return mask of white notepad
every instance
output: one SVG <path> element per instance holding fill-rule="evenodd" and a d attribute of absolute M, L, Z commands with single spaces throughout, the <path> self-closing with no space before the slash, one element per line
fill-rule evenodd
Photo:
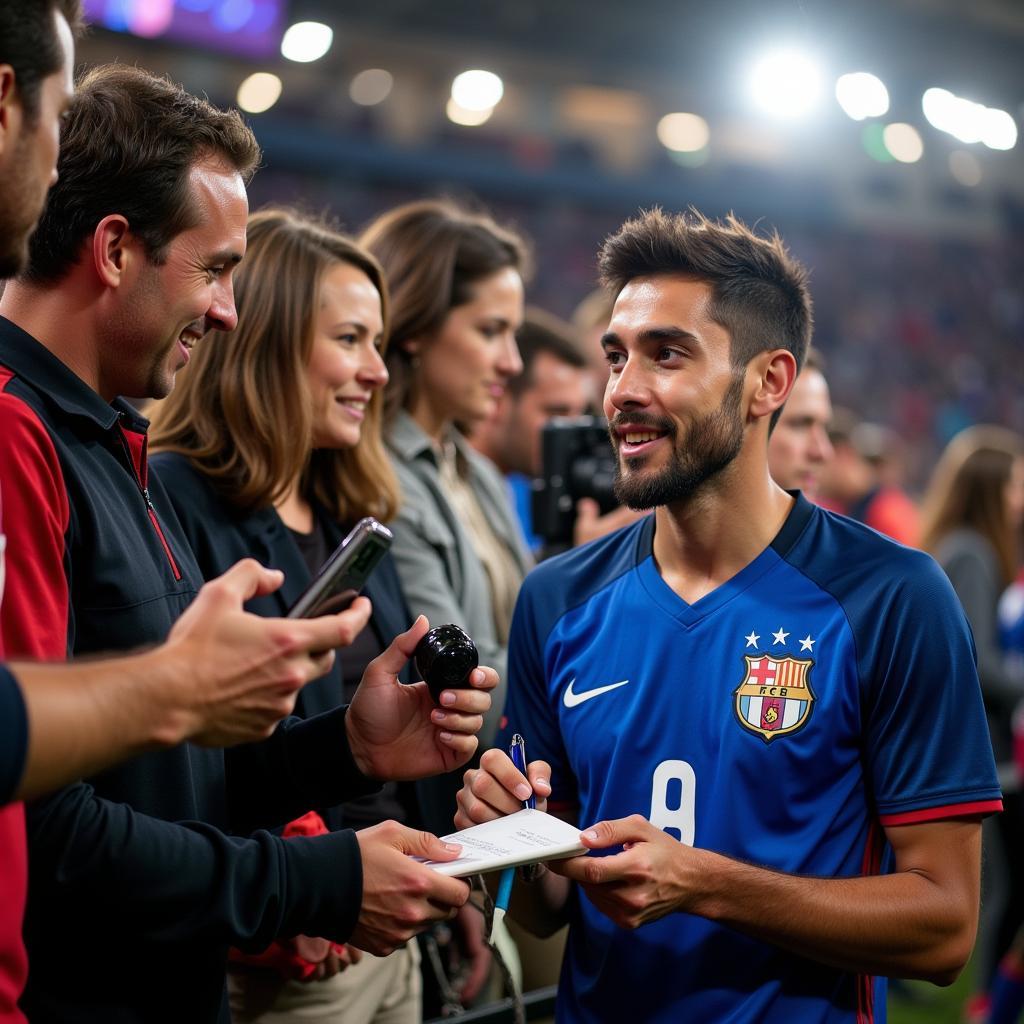
<path fill-rule="evenodd" d="M 524 809 L 515 813 L 442 837 L 443 841 L 462 844 L 461 856 L 451 861 L 424 861 L 427 866 L 443 874 L 458 877 L 514 866 L 569 857 L 587 852 L 579 838 L 580 830 L 549 814 L 535 809 Z"/>

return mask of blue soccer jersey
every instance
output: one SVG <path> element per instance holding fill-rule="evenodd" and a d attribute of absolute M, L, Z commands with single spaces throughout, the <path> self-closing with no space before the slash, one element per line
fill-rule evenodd
<path fill-rule="evenodd" d="M 580 826 L 639 813 L 683 842 L 788 873 L 839 878 L 886 871 L 888 850 L 881 827 L 996 811 L 1001 805 L 968 627 L 947 578 L 928 556 L 893 543 L 861 525 L 821 510 L 800 497 L 774 543 L 729 581 L 690 606 L 663 582 L 652 557 L 654 517 L 539 566 L 525 582 L 511 627 L 507 729 L 525 734 L 530 756 L 552 764 L 552 805 L 576 809 Z M 572 927 L 558 994 L 559 1022 L 857 1022 L 885 1020 L 884 981 L 834 970 L 695 916 L 676 913 L 634 931 L 620 930 L 579 892 L 572 909 Z"/>

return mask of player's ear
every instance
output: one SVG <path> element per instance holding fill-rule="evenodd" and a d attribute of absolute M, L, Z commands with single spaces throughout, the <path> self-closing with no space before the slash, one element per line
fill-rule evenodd
<path fill-rule="evenodd" d="M 788 349 L 772 349 L 761 352 L 752 359 L 747 367 L 748 379 L 753 375 L 754 381 L 754 388 L 751 395 L 750 414 L 752 418 L 769 417 L 786 402 L 795 382 L 798 370 L 795 358 Z"/>

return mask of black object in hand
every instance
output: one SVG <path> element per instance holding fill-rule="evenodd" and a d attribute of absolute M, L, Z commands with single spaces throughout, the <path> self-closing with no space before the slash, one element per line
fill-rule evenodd
<path fill-rule="evenodd" d="M 445 689 L 465 688 L 469 674 L 479 665 L 478 651 L 470 636 L 457 625 L 447 624 L 432 628 L 426 633 L 415 649 L 414 658 L 417 670 L 428 686 L 435 702 L 439 701 L 440 693 Z"/>

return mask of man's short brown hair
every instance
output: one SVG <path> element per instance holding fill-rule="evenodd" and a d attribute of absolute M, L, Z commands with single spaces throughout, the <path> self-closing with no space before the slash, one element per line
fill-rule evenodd
<path fill-rule="evenodd" d="M 125 217 L 133 234 L 143 240 L 149 259 L 161 263 L 170 240 L 199 222 L 189 196 L 189 172 L 196 163 L 208 158 L 238 171 L 247 183 L 260 161 L 260 150 L 253 134 L 236 111 L 222 111 L 168 80 L 127 65 L 108 65 L 93 69 L 81 80 L 61 132 L 58 183 L 50 190 L 44 213 L 31 240 L 29 261 L 25 276 L 34 283 L 51 283 L 61 279 L 77 259 L 82 245 L 104 217 L 117 212 Z"/>
<path fill-rule="evenodd" d="M 709 283 L 712 293 L 709 312 L 713 320 L 730 333 L 732 363 L 737 367 L 745 366 L 758 352 L 774 348 L 787 348 L 802 367 L 812 333 L 813 317 L 807 270 L 789 254 L 777 231 L 768 237 L 759 236 L 731 214 L 723 222 L 711 220 L 693 209 L 685 213 L 667 214 L 656 207 L 625 223 L 601 248 L 598 258 L 602 280 L 616 295 L 633 278 L 678 275 Z"/>
<path fill-rule="evenodd" d="M 56 14 L 62 16 L 68 23 L 73 35 L 77 37 L 82 29 L 81 0 L 0 0 L 0 64 L 10 65 L 14 71 L 15 83 L 27 122 L 33 126 L 39 111 L 40 92 L 43 80 L 63 69 L 64 55 L 57 32 Z"/>

